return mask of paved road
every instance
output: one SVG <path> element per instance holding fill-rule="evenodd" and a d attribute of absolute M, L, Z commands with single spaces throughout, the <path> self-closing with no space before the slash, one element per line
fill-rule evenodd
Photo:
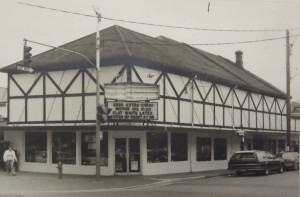
<path fill-rule="evenodd" d="M 82 191 L 71 192 L 73 191 L 67 191 L 63 193 L 50 193 L 46 192 L 42 193 L 27 193 L 20 196 L 31 196 L 48 197 L 52 196 L 63 197 L 80 197 L 85 196 L 92 197 L 96 196 L 113 197 L 129 197 L 133 196 L 158 197 L 181 197 L 185 196 L 190 197 L 215 197 L 219 196 L 226 197 L 299 197 L 299 171 L 290 171 L 282 174 L 272 174 L 268 176 L 245 175 L 241 177 L 233 176 L 225 176 L 209 178 L 195 179 L 185 179 L 180 181 L 168 180 L 162 181 L 155 184 L 150 184 L 140 187 L 126 188 L 113 190 L 107 189 L 94 190 L 81 192 Z"/>

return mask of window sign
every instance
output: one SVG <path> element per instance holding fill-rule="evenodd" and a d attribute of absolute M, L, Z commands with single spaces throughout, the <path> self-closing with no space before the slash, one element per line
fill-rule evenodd
<path fill-rule="evenodd" d="M 156 102 L 108 102 L 108 108 L 112 109 L 109 115 L 109 119 L 112 120 L 157 120 L 158 118 L 158 103 Z"/>

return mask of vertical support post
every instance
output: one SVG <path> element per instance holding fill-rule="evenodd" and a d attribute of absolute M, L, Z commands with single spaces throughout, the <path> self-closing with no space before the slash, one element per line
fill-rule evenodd
<path fill-rule="evenodd" d="M 194 78 L 196 77 L 193 77 L 191 81 L 191 125 L 193 129 L 194 127 Z"/>
<path fill-rule="evenodd" d="M 289 30 L 286 30 L 286 79 L 287 97 L 287 135 L 286 137 L 287 141 L 287 145 L 286 150 L 289 151 L 290 151 L 291 141 L 291 132 L 290 134 L 291 126 L 291 114 L 290 97 L 290 51 L 289 34 Z"/>
<path fill-rule="evenodd" d="M 97 115 L 97 108 L 100 104 L 100 31 L 99 33 L 100 27 L 99 29 L 101 19 L 101 15 L 97 12 L 96 11 L 97 16 L 97 20 L 96 37 L 96 81 L 96 108 L 95 106 L 96 114 L 96 181 L 99 181 L 100 179 L 100 164 L 101 158 L 100 160 L 101 155 L 100 144 L 101 134 L 100 125 L 100 121 Z"/>

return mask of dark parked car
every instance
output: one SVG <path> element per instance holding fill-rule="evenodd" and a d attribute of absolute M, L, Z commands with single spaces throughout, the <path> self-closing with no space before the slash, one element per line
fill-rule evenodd
<path fill-rule="evenodd" d="M 283 159 L 284 163 L 284 167 L 287 169 L 298 170 L 299 168 L 299 153 L 297 152 L 282 152 L 277 155 L 277 157 L 278 157 L 282 159 Z"/>
<path fill-rule="evenodd" d="M 267 175 L 272 171 L 276 171 L 280 173 L 282 173 L 284 169 L 284 163 L 282 159 L 276 157 L 270 153 L 265 151 L 262 151 L 253 150 L 249 151 L 239 151 L 233 154 L 228 164 L 228 169 L 231 170 L 236 171 L 236 175 L 241 175 L 246 172 L 250 172 L 261 173 Z"/>

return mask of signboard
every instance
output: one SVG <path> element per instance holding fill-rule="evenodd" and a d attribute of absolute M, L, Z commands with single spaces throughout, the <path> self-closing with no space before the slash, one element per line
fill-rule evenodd
<path fill-rule="evenodd" d="M 112 109 L 109 115 L 109 119 L 113 121 L 114 120 L 157 120 L 158 118 L 158 103 L 156 102 L 108 102 L 108 108 Z"/>
<path fill-rule="evenodd" d="M 18 65 L 16 65 L 16 69 L 22 71 L 31 73 L 35 71 L 31 68 Z"/>
<path fill-rule="evenodd" d="M 118 83 L 104 84 L 105 94 L 105 98 L 108 99 L 116 100 L 129 101 L 140 101 L 153 100 L 157 100 L 160 98 L 159 85 L 131 82 L 124 82 L 122 83 Z"/>

